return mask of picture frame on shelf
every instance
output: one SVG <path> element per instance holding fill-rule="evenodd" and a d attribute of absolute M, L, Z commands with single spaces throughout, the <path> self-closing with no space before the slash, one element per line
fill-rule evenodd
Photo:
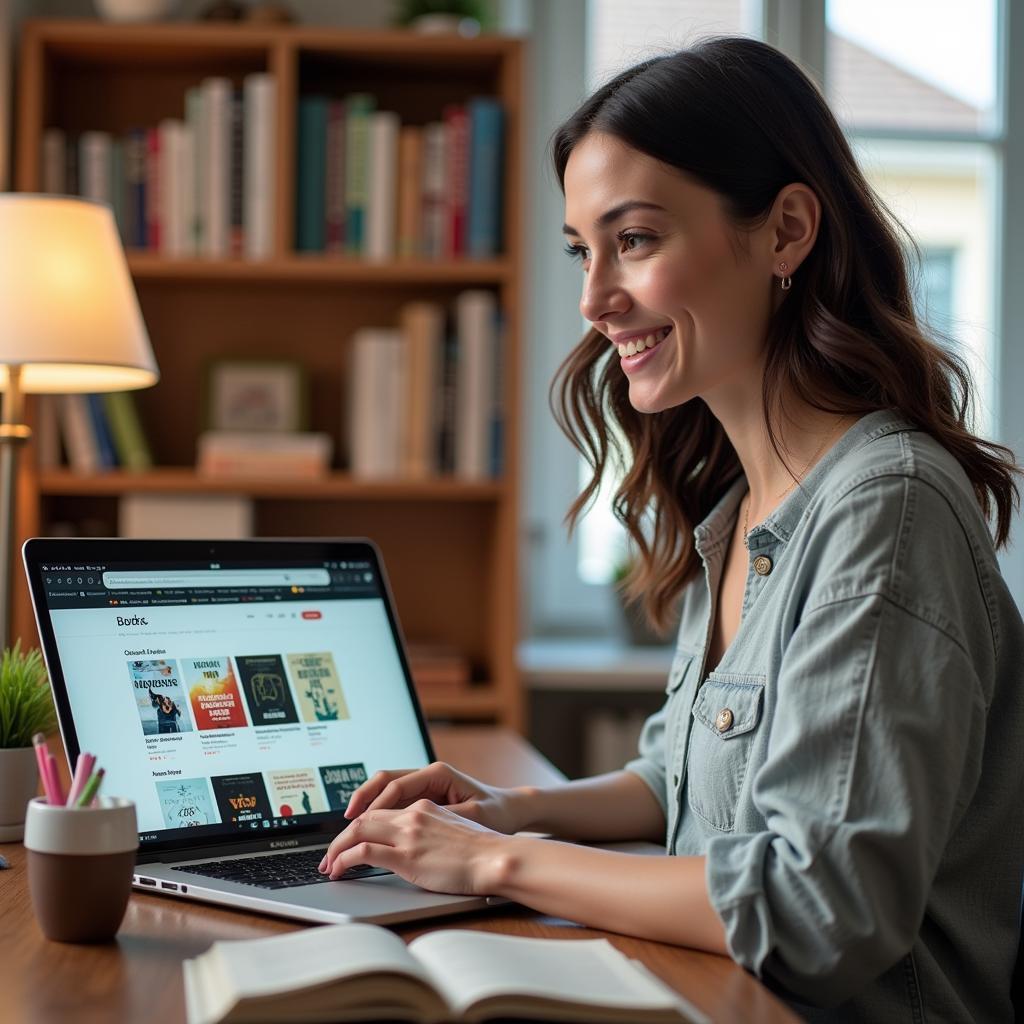
<path fill-rule="evenodd" d="M 280 433 L 302 431 L 308 428 L 309 403 L 306 370 L 300 362 L 291 360 L 265 360 L 228 358 L 216 360 L 208 365 L 205 383 L 205 425 L 207 430 L 222 431 Z"/>

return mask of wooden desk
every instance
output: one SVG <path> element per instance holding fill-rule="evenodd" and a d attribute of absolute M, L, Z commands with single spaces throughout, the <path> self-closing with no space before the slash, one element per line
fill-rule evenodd
<path fill-rule="evenodd" d="M 299 924 L 134 892 L 116 942 L 94 947 L 50 943 L 41 936 L 33 917 L 27 891 L 23 848 L 18 844 L 2 844 L 0 848 L 13 867 L 0 876 L 0 1018 L 26 1024 L 73 1021 L 77 1024 L 185 1021 L 181 960 L 202 953 L 216 939 L 250 938 L 293 930 Z M 798 1019 L 752 977 L 726 958 L 584 928 L 515 906 L 438 921 L 429 926 L 411 925 L 397 929 L 407 941 L 432 928 L 457 927 L 541 937 L 579 938 L 604 936 L 627 955 L 639 959 L 717 1021 L 740 1021 L 764 1024 L 790 1024 Z M 493 784 L 549 784 L 562 778 L 554 768 L 514 733 L 492 728 L 434 729 L 433 734 L 438 756 Z"/>

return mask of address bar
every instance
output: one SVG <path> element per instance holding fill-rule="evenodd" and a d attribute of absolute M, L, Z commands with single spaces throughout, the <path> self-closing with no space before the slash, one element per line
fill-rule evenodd
<path fill-rule="evenodd" d="M 104 586 L 111 590 L 132 589 L 167 589 L 223 587 L 258 587 L 329 586 L 330 574 L 324 569 L 243 570 L 184 570 L 176 572 L 104 572 L 102 577 Z"/>

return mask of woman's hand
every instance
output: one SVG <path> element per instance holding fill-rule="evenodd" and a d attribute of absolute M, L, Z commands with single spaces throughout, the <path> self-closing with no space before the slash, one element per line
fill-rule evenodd
<path fill-rule="evenodd" d="M 333 840 L 321 864 L 320 870 L 336 880 L 349 868 L 363 863 L 389 869 L 413 884 L 435 892 L 478 895 L 492 894 L 492 888 L 500 870 L 502 846 L 512 840 L 427 799 L 420 799 L 401 809 L 365 810 Z"/>
<path fill-rule="evenodd" d="M 442 762 L 436 762 L 423 769 L 377 772 L 352 795 L 344 817 L 356 819 L 365 812 L 405 808 L 423 799 L 448 807 L 458 815 L 498 832 L 511 833 L 521 828 L 513 812 L 514 798 L 529 795 L 527 790 L 505 789 L 485 785 Z"/>

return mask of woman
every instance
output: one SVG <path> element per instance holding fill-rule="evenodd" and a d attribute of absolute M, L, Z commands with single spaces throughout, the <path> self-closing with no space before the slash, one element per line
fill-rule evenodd
<path fill-rule="evenodd" d="M 614 506 L 642 557 L 630 585 L 656 623 L 666 624 L 682 597 L 682 619 L 664 707 L 645 724 L 638 757 L 622 771 L 549 789 L 490 789 L 445 766 L 377 774 L 357 791 L 321 868 L 335 876 L 357 862 L 382 865 L 430 889 L 497 894 L 587 924 L 730 955 L 778 989 L 811 1020 L 1008 1020 L 1023 858 L 1022 760 L 1024 627 L 999 572 L 988 527 L 1003 546 L 1018 497 L 1011 452 L 969 433 L 970 380 L 954 357 L 928 339 L 915 320 L 903 252 L 889 219 L 858 169 L 837 123 L 813 85 L 784 55 L 754 40 L 722 38 L 629 69 L 593 95 L 554 135 L 554 162 L 565 193 L 568 249 L 585 271 L 581 310 L 593 327 L 563 366 L 556 387 L 564 427 L 593 464 L 593 480 L 570 512 L 575 520 L 620 446 L 625 473 Z M 659 839 L 673 856 L 651 859 L 508 835 L 527 828 L 578 840 Z"/>

